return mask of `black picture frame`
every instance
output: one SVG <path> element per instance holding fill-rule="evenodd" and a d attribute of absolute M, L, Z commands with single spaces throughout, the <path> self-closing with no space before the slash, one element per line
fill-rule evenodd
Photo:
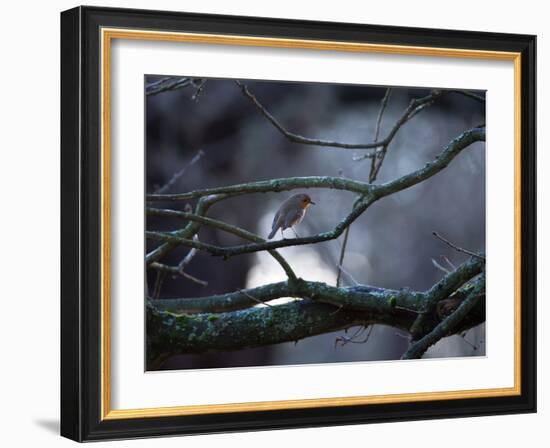
<path fill-rule="evenodd" d="M 535 412 L 536 406 L 536 92 L 536 36 L 526 35 L 304 21 L 91 7 L 78 7 L 61 13 L 61 341 L 61 435 L 77 441 L 147 437 L 153 436 L 304 427 Z M 138 418 L 101 419 L 101 265 L 100 243 L 101 225 L 100 96 L 100 31 L 102 27 L 240 35 L 277 38 L 336 41 L 511 52 L 521 53 L 521 359 L 521 394 L 513 396 L 278 410 Z"/>

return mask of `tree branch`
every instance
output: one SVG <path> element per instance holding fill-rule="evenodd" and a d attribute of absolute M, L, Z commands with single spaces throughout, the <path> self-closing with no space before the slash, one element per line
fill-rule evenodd
<path fill-rule="evenodd" d="M 396 291 L 368 286 L 337 288 L 322 283 L 299 280 L 293 284 L 289 282 L 282 282 L 227 294 L 201 298 L 161 299 L 147 303 L 148 360 L 152 360 L 163 354 L 194 353 L 235 350 L 297 340 L 319 334 L 359 325 L 381 324 L 408 331 L 416 316 L 411 310 L 421 308 L 431 292 Z M 282 305 L 264 307 L 254 307 L 257 303 L 289 296 L 311 297 Z M 484 320 L 483 312 L 472 313 L 466 327 L 476 326 Z M 167 309 L 179 313 L 186 312 L 199 314 L 174 314 Z M 454 327 L 463 331 L 468 329 L 463 325 Z M 449 330 L 440 337 L 449 335 Z"/>
<path fill-rule="evenodd" d="M 147 213 L 151 215 L 176 217 L 199 223 L 206 224 L 219 229 L 257 243 L 264 243 L 265 240 L 252 233 L 235 226 L 217 220 L 186 212 L 181 212 L 173 210 L 147 208 Z M 182 238 L 172 234 L 167 234 L 159 232 L 152 232 L 146 231 L 146 237 L 179 244 L 190 247 L 209 252 L 213 255 L 219 255 L 227 257 L 227 249 L 208 244 L 202 243 L 195 239 L 190 240 L 186 238 Z M 275 250 L 267 250 L 281 266 L 287 275 L 291 280 L 295 280 L 296 276 L 292 269 L 286 260 Z"/>
<path fill-rule="evenodd" d="M 187 87 L 192 85 L 192 78 L 172 77 L 167 77 L 151 83 L 146 86 L 145 91 L 147 96 L 151 96 L 156 95 L 163 92 L 176 90 Z"/>
<path fill-rule="evenodd" d="M 156 190 L 154 194 L 163 194 L 168 192 L 172 187 L 185 173 L 188 169 L 199 161 L 204 155 L 204 151 L 199 150 L 194 157 L 177 172 L 170 178 L 168 182 L 161 187 Z"/>
<path fill-rule="evenodd" d="M 369 183 L 373 183 L 375 181 L 382 164 L 384 160 L 387 149 L 389 145 L 389 140 L 381 149 L 376 151 L 371 158 L 371 166 L 369 176 Z M 381 124 L 383 115 L 392 92 L 391 88 L 388 88 L 382 100 L 379 112 L 376 123 L 374 141 L 377 142 L 379 137 L 380 129 Z"/>
<path fill-rule="evenodd" d="M 374 142 L 378 142 L 381 124 L 384 113 L 392 91 L 391 88 L 387 88 L 382 101 L 376 122 L 374 138 Z M 339 286 L 343 269 L 344 260 L 351 227 L 349 225 L 345 231 L 339 259 L 337 269 L 337 273 L 336 286 Z M 371 167 L 369 177 L 369 183 L 371 183 L 375 180 L 381 164 L 382 160 L 377 165 L 377 153 L 376 151 L 371 160 Z M 382 148 L 388 148 L 386 146 Z"/>
<path fill-rule="evenodd" d="M 485 141 L 485 128 L 474 128 L 464 132 L 448 144 L 436 159 L 428 163 L 422 168 L 388 183 L 380 185 L 373 185 L 363 182 L 338 177 L 320 176 L 284 178 L 240 184 L 223 187 L 218 187 L 191 191 L 186 193 L 162 195 L 147 195 L 147 201 L 177 201 L 222 194 L 231 197 L 253 193 L 279 192 L 302 188 L 325 188 L 349 191 L 366 195 L 373 193 L 378 199 L 421 182 L 434 175 L 443 169 L 465 148 L 477 141 Z"/>
<path fill-rule="evenodd" d="M 433 91 L 431 95 L 418 100 L 416 99 L 412 100 L 409 106 L 402 117 L 397 122 L 382 146 L 375 154 L 370 165 L 374 164 L 374 170 L 371 170 L 369 177 L 369 184 L 375 181 L 386 156 L 390 144 L 400 127 L 412 118 L 418 113 L 425 108 L 432 105 L 434 101 L 442 95 L 442 91 Z"/>
<path fill-rule="evenodd" d="M 393 315 L 377 315 L 373 313 L 342 310 L 335 314 L 333 306 L 308 300 L 304 300 L 271 307 L 254 307 L 233 312 L 218 314 L 175 315 L 155 308 L 150 301 L 147 307 L 147 352 L 148 366 L 161 355 L 168 355 L 202 353 L 210 351 L 226 351 L 300 340 L 304 338 L 361 324 L 382 323 L 405 328 L 409 321 L 403 312 L 395 311 Z"/>
<path fill-rule="evenodd" d="M 210 218 L 205 217 L 191 213 L 172 210 L 147 208 L 147 214 L 159 216 L 169 216 L 209 225 L 213 227 L 233 234 L 247 240 L 261 244 L 267 241 L 252 233 L 238 227 Z M 227 257 L 228 250 L 217 246 L 207 245 L 202 243 L 195 245 L 190 244 L 188 239 L 178 237 L 170 234 L 165 238 L 166 234 L 155 232 L 146 232 L 146 237 L 177 243 L 212 253 L 214 255 L 219 255 Z M 276 250 L 267 250 L 281 266 L 290 279 L 295 280 L 296 276 L 289 264 Z"/>
<path fill-rule="evenodd" d="M 425 293 L 406 290 L 396 290 L 377 288 L 365 285 L 349 287 L 334 287 L 321 282 L 307 281 L 300 279 L 294 282 L 287 281 L 265 285 L 259 287 L 206 297 L 194 298 L 161 299 L 154 301 L 154 306 L 158 309 L 178 313 L 213 313 L 234 311 L 254 306 L 260 301 L 265 303 L 283 297 L 308 298 L 320 302 L 342 307 L 349 310 L 368 311 L 374 311 L 382 313 L 393 313 L 395 306 L 414 311 L 422 308 L 426 298 Z"/>
<path fill-rule="evenodd" d="M 480 127 L 467 130 L 449 143 L 437 157 L 420 169 L 381 185 L 373 185 L 390 143 L 400 128 L 418 113 L 448 91 L 435 90 L 425 97 L 413 100 L 383 140 L 377 142 L 382 118 L 391 92 L 388 88 L 382 101 L 376 125 L 374 142 L 353 144 L 309 138 L 287 131 L 242 83 L 236 81 L 242 92 L 260 111 L 269 122 L 289 140 L 296 143 L 350 149 L 374 149 L 369 183 L 336 177 L 322 176 L 275 179 L 192 191 L 180 194 L 155 194 L 147 196 L 147 201 L 173 201 L 198 199 L 194 212 L 147 208 L 148 215 L 169 216 L 188 221 L 182 229 L 171 232 L 146 232 L 146 237 L 163 243 L 146 255 L 146 263 L 159 271 L 159 280 L 166 272 L 181 271 L 157 261 L 179 245 L 190 247 L 193 255 L 198 250 L 224 257 L 267 250 L 287 273 L 287 281 L 229 293 L 197 298 L 159 299 L 147 302 L 148 365 L 155 359 L 178 353 L 200 353 L 211 350 L 232 350 L 290 341 L 357 325 L 385 324 L 411 332 L 414 341 L 405 356 L 422 356 L 429 346 L 454 331 L 476 325 L 484 320 L 484 313 L 476 313 L 485 284 L 484 275 L 473 281 L 484 269 L 484 256 L 474 257 L 447 275 L 427 291 L 393 290 L 364 285 L 345 287 L 335 286 L 297 278 L 285 259 L 275 250 L 282 247 L 319 243 L 337 238 L 345 231 L 347 240 L 350 225 L 377 200 L 423 182 L 445 168 L 462 150 L 477 141 L 485 141 L 485 129 Z M 359 195 L 351 210 L 332 230 L 308 237 L 268 241 L 241 228 L 206 216 L 210 207 L 220 201 L 245 194 L 276 192 L 309 188 L 327 188 L 352 192 Z M 207 225 L 235 235 L 251 242 L 230 247 L 222 247 L 199 241 L 197 235 L 202 225 Z M 145 94 L 150 95 L 195 84 L 193 78 L 163 78 L 147 86 Z M 301 300 L 274 307 L 267 302 L 281 297 L 293 297 Z M 444 303 L 453 313 L 442 317 L 439 305 Z M 479 101 L 485 99 L 471 92 L 455 91 Z M 344 242 L 339 268 L 342 264 L 345 248 Z"/>
<path fill-rule="evenodd" d="M 205 244 L 198 244 L 186 238 L 179 237 L 175 232 L 171 233 L 155 232 L 146 232 L 146 237 L 161 241 L 165 241 L 175 245 L 180 244 L 189 247 L 194 247 L 209 252 L 213 255 L 228 258 L 232 256 L 286 247 L 310 244 L 331 240 L 339 237 L 346 228 L 365 211 L 372 201 L 367 198 L 359 203 L 333 230 L 308 237 L 292 238 L 273 241 L 267 241 L 251 244 L 247 244 L 223 248 Z"/>
<path fill-rule="evenodd" d="M 197 203 L 195 210 L 195 215 L 204 216 L 211 206 L 227 197 L 224 195 L 220 194 L 218 195 L 213 195 L 201 197 Z M 178 246 L 178 244 L 173 242 L 166 242 L 150 252 L 146 255 L 145 260 L 147 265 L 160 259 L 168 253 L 174 248 Z M 200 229 L 200 224 L 192 220 L 185 228 L 172 233 L 175 236 L 186 239 L 193 238 Z"/>
<path fill-rule="evenodd" d="M 190 86 L 195 88 L 196 92 L 193 96 L 192 100 L 196 100 L 198 94 L 200 94 L 206 80 L 201 78 L 173 77 L 166 77 L 146 85 L 145 90 L 146 96 L 153 96 L 164 92 L 182 89 Z"/>
<path fill-rule="evenodd" d="M 428 291 L 428 298 L 425 303 L 424 308 L 418 316 L 411 327 L 410 331 L 413 342 L 424 335 L 430 330 L 428 317 L 433 311 L 439 302 L 449 296 L 449 292 L 457 290 L 469 280 L 482 272 L 485 267 L 485 260 L 473 257 L 452 272 L 445 276 Z"/>
<path fill-rule="evenodd" d="M 155 301 L 154 306 L 161 310 L 179 313 L 214 312 L 222 312 L 233 311 L 256 305 L 257 301 L 266 302 L 283 297 L 307 298 L 347 309 L 385 313 L 391 313 L 395 307 L 409 310 L 414 313 L 431 309 L 431 305 L 449 296 L 466 282 L 480 273 L 485 263 L 479 260 L 470 260 L 446 276 L 427 291 L 397 290 L 380 288 L 367 285 L 360 285 L 349 287 L 339 287 L 331 286 L 321 282 L 308 281 L 301 279 L 270 284 L 254 288 L 217 295 L 195 298 L 183 298 L 161 299 Z"/>
<path fill-rule="evenodd" d="M 481 258 L 481 259 L 485 260 L 485 257 L 473 252 L 455 245 L 448 240 L 443 237 L 439 234 L 433 230 L 432 234 L 437 238 L 453 249 L 459 252 L 461 252 L 473 257 Z"/>
<path fill-rule="evenodd" d="M 155 262 L 150 264 L 150 267 L 159 271 L 173 275 L 179 275 L 189 280 L 202 286 L 207 286 L 208 282 L 200 279 L 187 273 L 178 267 L 176 266 L 171 266 Z"/>
<path fill-rule="evenodd" d="M 370 190 L 371 186 L 363 182 L 347 179 L 341 177 L 321 176 L 309 176 L 307 177 L 301 177 L 283 178 L 239 184 L 228 186 L 189 191 L 190 192 L 175 194 L 155 194 L 147 195 L 147 201 L 151 202 L 156 201 L 177 201 L 186 200 L 213 195 L 223 194 L 227 197 L 233 197 L 246 194 L 257 193 L 279 192 L 297 189 L 322 188 L 342 190 L 363 194 L 367 194 Z"/>
<path fill-rule="evenodd" d="M 290 141 L 295 143 L 344 149 L 372 149 L 381 147 L 389 143 L 402 125 L 415 115 L 414 109 L 428 103 L 430 104 L 444 93 L 444 91 L 434 91 L 425 97 L 413 100 L 386 137 L 379 142 L 375 141 L 367 143 L 348 143 L 318 139 L 309 138 L 290 132 L 269 112 L 249 90 L 244 84 L 239 81 L 235 81 L 241 90 L 244 96 L 248 98 L 259 110 L 270 123 L 285 137 Z"/>
<path fill-rule="evenodd" d="M 347 243 L 349 238 L 350 226 L 348 226 L 345 231 L 342 245 L 339 258 L 338 260 L 337 271 L 336 286 L 340 286 L 341 277 L 342 273 L 344 270 L 343 266 L 345 254 L 347 246 Z"/>
<path fill-rule="evenodd" d="M 208 251 L 215 255 L 228 257 L 246 253 L 251 253 L 266 250 L 271 250 L 283 247 L 312 244 L 335 239 L 339 237 L 348 226 L 352 223 L 374 202 L 384 197 L 415 185 L 433 176 L 442 170 L 464 149 L 475 142 L 485 140 L 485 128 L 475 128 L 466 131 L 449 143 L 435 160 L 428 163 L 422 168 L 385 184 L 375 185 L 334 177 L 311 177 L 278 179 L 195 191 L 178 195 L 158 195 L 152 200 L 158 200 L 165 198 L 172 200 L 188 199 L 198 197 L 205 201 L 201 210 L 204 212 L 212 204 L 228 197 L 250 193 L 278 191 L 297 188 L 334 188 L 364 193 L 365 197 L 357 202 L 351 212 L 332 230 L 308 237 L 287 239 L 235 246 L 226 248 L 213 248 L 209 249 L 204 245 L 201 250 Z M 194 223 L 198 225 L 187 230 L 191 224 L 181 231 L 169 234 L 156 232 L 147 234 L 152 238 L 163 241 L 167 241 L 171 249 L 179 243 L 191 247 L 196 247 L 189 242 L 190 232 L 197 233 L 200 223 Z M 146 256 L 148 262 L 157 260 L 158 249 Z M 197 209 L 202 205 L 200 200 Z M 194 213 L 199 216 L 205 213 Z"/>
<path fill-rule="evenodd" d="M 453 90 L 449 90 L 449 92 L 460 94 L 475 100 L 481 103 L 485 103 L 486 101 L 485 97 L 479 95 L 469 91 L 465 90 L 451 89 Z"/>
<path fill-rule="evenodd" d="M 485 275 L 482 275 L 474 288 L 462 303 L 458 307 L 455 311 L 441 322 L 431 331 L 419 340 L 412 344 L 402 357 L 402 359 L 414 359 L 421 358 L 428 348 L 444 337 L 450 335 L 469 313 L 478 303 L 485 292 Z"/>
<path fill-rule="evenodd" d="M 403 190 L 419 183 L 431 177 L 447 167 L 452 160 L 465 148 L 474 143 L 480 141 L 485 141 L 486 132 L 484 127 L 482 128 L 474 128 L 464 132 L 449 143 L 439 155 L 433 161 L 428 163 L 422 168 L 399 178 L 381 185 L 373 186 L 373 194 L 378 198 Z"/>

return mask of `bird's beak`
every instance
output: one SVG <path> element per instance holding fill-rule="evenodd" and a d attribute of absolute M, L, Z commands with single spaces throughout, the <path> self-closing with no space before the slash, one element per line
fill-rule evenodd
<path fill-rule="evenodd" d="M 308 202 L 312 205 L 316 205 L 316 203 L 312 201 Z"/>

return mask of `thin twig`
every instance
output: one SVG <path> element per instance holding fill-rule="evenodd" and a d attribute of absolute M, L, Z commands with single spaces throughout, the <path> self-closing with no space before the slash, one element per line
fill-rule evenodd
<path fill-rule="evenodd" d="M 351 227 L 351 223 L 345 230 L 344 238 L 337 267 L 337 272 L 336 286 L 340 286 L 341 275 L 343 271 L 356 285 L 358 284 L 352 276 L 348 272 L 344 270 L 343 264 L 348 240 Z M 366 198 L 363 196 L 359 196 L 356 200 L 353 205 L 354 209 L 361 204 L 361 202 Z"/>
<path fill-rule="evenodd" d="M 483 256 L 476 253 L 460 247 L 452 243 L 448 240 L 443 237 L 439 234 L 433 230 L 432 235 L 439 239 L 450 247 L 455 250 L 466 254 L 470 256 L 475 257 L 484 261 L 487 259 Z"/>
<path fill-rule="evenodd" d="M 177 267 L 170 266 L 156 262 L 151 263 L 149 266 L 155 269 L 164 271 L 173 274 L 177 274 L 187 279 L 203 286 L 207 286 L 208 282 L 197 278 L 188 273 L 183 270 L 191 261 L 198 252 L 198 248 L 191 248 L 184 258 L 180 262 Z M 198 235 L 193 235 L 195 236 L 191 239 L 198 242 Z"/>
<path fill-rule="evenodd" d="M 419 99 L 413 99 L 410 103 L 404 114 L 398 122 L 399 128 L 411 119 L 422 110 L 432 105 L 435 101 L 438 98 L 442 95 L 442 91 L 434 90 L 426 97 Z M 371 160 L 371 170 L 369 174 L 369 183 L 372 183 L 376 180 L 389 148 L 389 146 L 395 135 L 395 132 L 391 138 L 384 142 L 384 144 L 377 152 L 377 157 Z"/>
<path fill-rule="evenodd" d="M 166 184 L 154 191 L 155 194 L 163 194 L 168 192 L 172 186 L 174 186 L 178 180 L 182 177 L 189 168 L 195 164 L 205 155 L 204 151 L 199 150 L 191 160 L 186 164 L 182 168 L 182 169 L 175 173 Z"/>
<path fill-rule="evenodd" d="M 197 278 L 191 275 L 186 272 L 179 270 L 178 271 L 179 275 L 180 275 L 202 286 L 208 286 L 208 282 Z"/>
<path fill-rule="evenodd" d="M 348 226 L 345 231 L 344 236 L 343 242 L 339 258 L 337 275 L 336 282 L 336 286 L 340 286 L 341 275 L 343 271 L 343 265 L 345 254 L 348 239 L 350 230 L 350 226 Z"/>
<path fill-rule="evenodd" d="M 190 263 L 194 257 L 198 252 L 198 249 L 194 248 L 191 248 L 184 258 L 181 261 L 178 265 L 178 269 L 181 273 L 182 272 L 186 266 L 190 264 Z M 192 239 L 198 241 L 198 235 L 194 235 Z"/>
<path fill-rule="evenodd" d="M 450 270 L 444 267 L 440 264 L 434 259 L 432 258 L 431 260 L 433 265 L 437 268 L 444 272 L 446 274 L 447 274 L 451 271 Z"/>
<path fill-rule="evenodd" d="M 193 80 L 192 83 L 196 90 L 191 99 L 196 102 L 197 102 L 200 96 L 203 91 L 207 81 L 206 79 L 200 79 L 198 80 Z"/>
<path fill-rule="evenodd" d="M 374 327 L 374 325 L 369 325 L 368 328 L 369 329 L 366 336 L 363 340 L 358 341 L 357 338 L 363 334 L 366 331 L 367 327 L 360 327 L 358 331 L 356 331 L 353 335 L 349 337 L 345 336 L 341 336 L 335 339 L 335 348 L 339 342 L 343 348 L 347 343 L 359 344 L 363 344 L 367 343 L 370 337 Z"/>
<path fill-rule="evenodd" d="M 351 281 L 356 286 L 360 284 L 351 274 L 340 265 L 338 265 L 338 267 L 339 271 L 345 274 Z M 339 286 L 338 284 L 335 286 Z"/>
<path fill-rule="evenodd" d="M 164 271 L 158 271 L 157 274 L 155 283 L 152 296 L 153 299 L 158 299 L 160 295 L 160 291 L 166 274 Z"/>
<path fill-rule="evenodd" d="M 334 344 L 336 349 L 338 343 L 340 342 L 343 346 L 348 342 L 352 340 L 357 337 L 364 332 L 365 328 L 364 326 L 359 326 L 354 332 L 351 336 L 347 337 L 348 336 L 337 337 Z M 347 333 L 347 328 L 346 331 Z"/>
<path fill-rule="evenodd" d="M 456 269 L 456 267 L 446 256 L 442 255 L 441 257 L 445 260 L 448 265 L 454 270 Z"/>
<path fill-rule="evenodd" d="M 179 275 L 189 280 L 202 286 L 207 286 L 208 282 L 197 278 L 187 273 L 175 266 L 171 266 L 156 262 L 149 264 L 149 267 L 155 269 L 160 272 L 173 274 L 174 275 Z"/>
<path fill-rule="evenodd" d="M 451 92 L 463 95 L 473 99 L 479 102 L 483 103 L 487 102 L 485 98 L 479 95 L 472 92 L 466 90 L 461 90 L 453 89 L 448 91 Z"/>
<path fill-rule="evenodd" d="M 382 118 L 392 92 L 391 88 L 387 88 L 384 96 L 382 100 L 376 123 L 374 141 L 377 142 L 378 140 L 381 126 Z M 369 182 L 372 183 L 375 179 L 378 172 L 380 168 L 376 166 L 382 164 L 382 158 L 379 163 L 377 163 L 378 155 L 379 151 L 378 150 L 376 156 L 371 158 L 371 166 L 369 176 Z M 387 151 L 387 145 L 382 146 L 382 151 Z"/>
<path fill-rule="evenodd" d="M 365 154 L 363 156 L 355 157 L 353 161 L 360 161 L 366 159 L 383 159 L 388 149 L 389 145 L 401 127 L 421 111 L 427 107 L 432 105 L 435 101 L 442 96 L 445 92 L 440 90 L 433 90 L 430 94 L 424 97 L 413 99 L 390 131 L 386 138 L 380 141 L 380 146 L 374 152 Z M 375 180 L 380 168 L 374 168 L 376 169 L 369 174 L 369 178 L 372 179 L 371 183 Z M 381 166 L 380 161 L 376 166 Z M 372 161 L 370 166 L 374 165 Z"/>
<path fill-rule="evenodd" d="M 331 316 L 338 313 L 339 312 L 343 309 L 344 309 L 344 306 L 343 305 L 339 305 L 335 311 L 330 314 L 330 316 Z M 345 331 L 347 332 L 347 328 Z"/>
<path fill-rule="evenodd" d="M 244 290 L 242 289 L 238 289 L 238 291 L 245 295 L 245 296 L 258 303 L 258 304 L 262 304 L 268 307 L 273 308 L 273 306 L 268 303 L 257 298 L 253 296 Z"/>
<path fill-rule="evenodd" d="M 468 345 L 475 351 L 477 351 L 479 347 L 478 345 L 472 343 L 466 339 L 466 333 L 468 332 L 464 332 L 461 336 L 460 334 L 461 340 L 462 340 Z M 480 343 L 483 341 L 479 341 Z"/>
<path fill-rule="evenodd" d="M 406 307 L 396 305 L 395 307 L 394 305 L 394 309 L 399 310 L 405 311 L 416 314 L 422 314 L 423 312 L 421 311 Z"/>
<path fill-rule="evenodd" d="M 392 88 L 387 88 L 384 96 L 382 100 L 381 99 L 381 104 L 376 123 L 374 141 L 377 142 L 379 137 L 381 126 L 382 119 L 386 108 L 390 97 L 392 92 Z"/>

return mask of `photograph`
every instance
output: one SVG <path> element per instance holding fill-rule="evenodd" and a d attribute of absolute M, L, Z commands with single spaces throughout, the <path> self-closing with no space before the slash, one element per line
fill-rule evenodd
<path fill-rule="evenodd" d="M 145 125 L 145 256 L 146 358 L 146 371 L 390 361 L 404 363 L 406 359 L 486 356 L 485 272 L 486 216 L 486 91 L 291 81 L 207 78 L 151 74 L 144 77 Z"/>
<path fill-rule="evenodd" d="M 501 415 L 537 413 L 537 366 L 541 365 L 537 340 L 537 200 L 537 34 L 515 34 L 511 21 L 462 29 L 445 14 L 421 26 L 416 17 L 393 9 L 386 21 L 360 15 L 314 17 L 309 10 L 292 18 L 221 9 L 217 15 L 196 11 L 149 10 L 79 6 L 61 12 L 60 66 L 61 128 L 51 126 L 61 143 L 60 172 L 60 269 L 61 331 L 51 343 L 58 346 L 60 370 L 60 435 L 78 442 L 188 435 L 342 426 L 369 424 L 369 433 L 389 423 L 416 425 L 416 421 L 479 417 L 499 428 Z M 448 425 L 439 427 L 437 441 L 449 434 Z"/>

